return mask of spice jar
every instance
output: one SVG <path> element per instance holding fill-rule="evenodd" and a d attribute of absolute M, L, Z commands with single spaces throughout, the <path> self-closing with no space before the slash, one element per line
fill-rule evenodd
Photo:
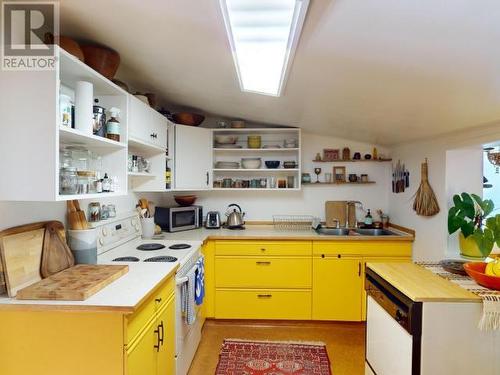
<path fill-rule="evenodd" d="M 97 222 L 101 220 L 101 210 L 100 203 L 98 202 L 91 202 L 88 207 L 88 212 L 89 222 Z"/>
<path fill-rule="evenodd" d="M 120 142 L 120 123 L 117 118 L 120 112 L 119 108 L 112 107 L 110 110 L 111 117 L 108 121 L 106 127 L 106 137 L 117 142 Z"/>
<path fill-rule="evenodd" d="M 64 167 L 60 169 L 60 194 L 66 195 L 71 194 L 76 194 L 77 192 L 78 177 L 77 175 L 76 168 L 72 167 Z"/>

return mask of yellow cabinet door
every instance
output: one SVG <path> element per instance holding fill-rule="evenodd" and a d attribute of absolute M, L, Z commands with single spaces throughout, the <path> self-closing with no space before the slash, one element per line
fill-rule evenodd
<path fill-rule="evenodd" d="M 141 334 L 127 349 L 127 375 L 157 375 L 158 360 L 159 340 L 160 337 L 158 327 L 154 319 Z"/>
<path fill-rule="evenodd" d="M 403 262 L 411 262 L 411 257 L 369 257 L 371 258 L 363 257 L 362 272 L 362 320 L 365 321 L 366 319 L 366 302 L 365 279 L 365 272 L 367 263 L 380 263 Z"/>
<path fill-rule="evenodd" d="M 164 375 L 175 374 L 175 301 L 172 299 L 159 313 L 157 321 L 160 337 L 160 348 L 158 354 L 158 375 Z"/>
<path fill-rule="evenodd" d="M 351 257 L 326 257 L 315 257 L 313 260 L 313 285 L 312 316 L 313 320 L 361 321 L 361 307 L 362 283 L 361 272 L 362 262 L 361 258 Z"/>

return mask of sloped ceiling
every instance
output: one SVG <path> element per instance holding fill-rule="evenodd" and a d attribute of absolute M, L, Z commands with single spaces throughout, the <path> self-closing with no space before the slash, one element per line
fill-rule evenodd
<path fill-rule="evenodd" d="M 156 92 L 165 102 L 189 106 L 207 113 L 265 123 L 298 126 L 311 132 L 388 145 L 460 130 L 500 119 L 500 2 L 496 0 L 312 0 L 284 94 L 277 98 L 241 92 L 217 0 L 61 0 L 61 34 L 109 45 L 121 54 L 122 63 L 117 76 L 135 88 Z"/>

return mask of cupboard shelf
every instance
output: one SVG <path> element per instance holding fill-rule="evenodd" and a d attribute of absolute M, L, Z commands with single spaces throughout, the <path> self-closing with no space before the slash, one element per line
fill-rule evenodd
<path fill-rule="evenodd" d="M 76 200 L 87 199 L 92 199 L 107 198 L 127 195 L 127 191 L 119 191 L 115 192 L 96 193 L 86 194 L 82 194 L 62 195 L 58 195 L 57 200 L 58 201 Z"/>
<path fill-rule="evenodd" d="M 274 152 L 272 153 L 281 152 L 295 152 L 299 151 L 299 148 L 259 148 L 255 149 L 249 148 L 220 148 L 214 147 L 213 150 L 220 153 L 225 152 L 244 152 L 261 153 Z"/>
<path fill-rule="evenodd" d="M 78 130 L 72 128 L 61 126 L 59 129 L 59 138 L 60 144 L 82 146 L 90 150 L 97 150 L 101 151 L 104 149 L 108 149 L 112 151 L 122 149 L 127 147 L 126 143 L 118 142 L 114 141 L 110 139 L 94 135 L 84 133 Z"/>
<path fill-rule="evenodd" d="M 212 188 L 212 190 L 217 191 L 217 190 L 232 191 L 298 191 L 301 189 L 299 188 Z"/>
<path fill-rule="evenodd" d="M 330 183 L 322 182 L 316 183 L 318 182 L 312 182 L 310 183 L 302 182 L 303 187 L 304 186 L 310 186 L 329 185 L 335 185 L 339 186 L 344 185 L 359 185 L 374 184 L 377 182 L 373 181 L 368 181 L 364 182 L 334 182 Z"/>
<path fill-rule="evenodd" d="M 166 152 L 166 148 L 150 144 L 133 137 L 129 137 L 128 142 L 129 149 L 135 151 L 133 152 L 141 153 L 141 152 L 148 155 L 153 154 L 159 154 L 164 153 Z"/>
<path fill-rule="evenodd" d="M 126 174 L 130 177 L 147 178 L 155 178 L 156 176 L 150 173 L 144 172 L 129 172 Z"/>
<path fill-rule="evenodd" d="M 300 170 L 297 168 L 277 168 L 247 169 L 243 168 L 235 169 L 218 169 L 214 168 L 213 171 L 216 172 L 260 172 L 271 173 L 276 172 L 280 173 L 287 172 L 296 172 Z"/>
<path fill-rule="evenodd" d="M 339 159 L 339 160 L 330 161 L 320 160 L 312 160 L 313 163 L 337 163 L 356 162 L 354 163 L 361 162 L 368 162 L 377 163 L 390 162 L 393 160 L 391 159 L 371 159 L 367 160 L 363 159 L 358 160 L 356 159 L 343 160 Z"/>

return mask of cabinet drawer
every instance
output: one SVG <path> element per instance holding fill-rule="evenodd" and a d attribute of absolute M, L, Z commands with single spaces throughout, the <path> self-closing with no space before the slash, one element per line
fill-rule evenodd
<path fill-rule="evenodd" d="M 323 254 L 328 255 L 335 255 L 342 254 L 369 256 L 383 256 L 406 257 L 410 257 L 412 252 L 412 242 L 400 241 L 320 241 L 313 241 L 313 255 L 319 255 Z"/>
<path fill-rule="evenodd" d="M 141 330 L 146 327 L 148 323 L 154 316 L 174 295 L 175 281 L 175 277 L 171 277 L 170 279 L 154 290 L 150 297 L 145 302 L 144 301 L 134 313 L 127 317 L 127 343 L 130 343 Z"/>
<path fill-rule="evenodd" d="M 273 257 L 229 258 L 217 257 L 216 262 L 215 282 L 217 288 L 229 288 L 233 287 L 246 288 L 310 288 L 312 285 L 312 262 L 311 258 L 279 258 Z"/>
<path fill-rule="evenodd" d="M 252 290 L 216 290 L 216 318 L 221 319 L 278 319 L 301 320 L 307 320 L 311 319 L 311 291 L 293 290 L 286 291 L 280 290 L 266 289 Z"/>
<path fill-rule="evenodd" d="M 216 241 L 216 255 L 254 255 L 261 256 L 265 255 L 278 256 L 308 256 L 312 254 L 312 242 L 308 241 Z"/>

